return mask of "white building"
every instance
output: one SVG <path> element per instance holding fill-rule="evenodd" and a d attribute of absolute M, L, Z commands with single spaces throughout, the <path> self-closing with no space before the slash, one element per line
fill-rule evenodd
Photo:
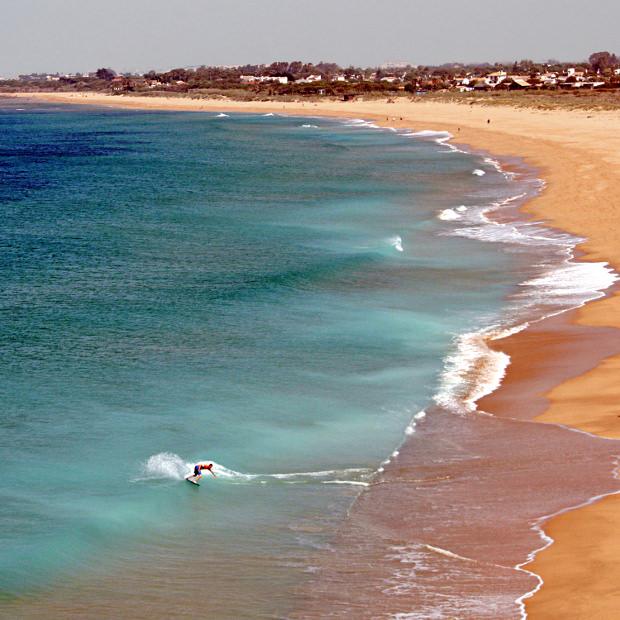
<path fill-rule="evenodd" d="M 300 84 L 309 83 L 313 83 L 323 81 L 323 75 L 312 74 L 308 76 L 309 77 L 299 79 L 294 82 Z"/>
<path fill-rule="evenodd" d="M 495 87 L 505 80 L 507 77 L 507 73 L 504 71 L 498 71 L 488 74 L 485 78 L 485 83 L 491 87 Z"/>
<path fill-rule="evenodd" d="M 282 84 L 288 84 L 288 77 L 284 76 L 261 76 L 245 75 L 241 75 L 240 78 L 241 83 L 249 84 L 258 83 L 270 82 Z"/>

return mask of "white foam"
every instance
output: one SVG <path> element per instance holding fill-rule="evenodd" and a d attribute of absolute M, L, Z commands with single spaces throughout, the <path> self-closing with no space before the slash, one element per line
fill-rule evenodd
<path fill-rule="evenodd" d="M 542 516 L 534 521 L 531 525 L 530 529 L 537 533 L 543 543 L 542 546 L 530 552 L 527 556 L 525 561 L 514 566 L 514 568 L 519 571 L 523 572 L 536 578 L 537 584 L 533 589 L 519 597 L 515 601 L 519 609 L 522 620 L 526 620 L 528 616 L 525 606 L 525 601 L 535 595 L 545 583 L 540 575 L 529 570 L 525 567 L 535 560 L 537 555 L 552 545 L 555 541 L 552 537 L 547 534 L 543 528 L 546 523 L 552 519 L 563 514 L 594 504 L 607 497 L 620 495 L 620 490 L 617 490 L 595 496 L 577 505 L 568 507 L 551 514 Z M 619 480 L 619 457 L 616 457 L 612 471 L 612 478 Z"/>
<path fill-rule="evenodd" d="M 404 134 L 402 134 L 408 137 L 430 138 L 437 139 L 449 139 L 453 137 L 451 133 L 446 131 L 428 130 L 421 130 L 413 132 Z"/>
<path fill-rule="evenodd" d="M 467 562 L 477 563 L 477 561 L 471 558 L 466 557 L 442 548 L 427 544 L 423 544 L 425 548 L 436 553 L 453 559 L 456 559 Z"/>
<path fill-rule="evenodd" d="M 570 235 L 551 230 L 536 222 L 520 221 L 503 222 L 490 219 L 488 215 L 510 206 L 527 195 L 526 193 L 521 193 L 481 207 L 469 207 L 461 206 L 456 209 L 463 215 L 462 220 L 471 226 L 458 228 L 440 233 L 456 236 L 461 236 L 487 242 L 502 242 L 523 245 L 545 247 L 554 246 L 564 251 L 565 255 L 581 240 Z"/>
<path fill-rule="evenodd" d="M 499 161 L 490 157 L 484 157 L 484 162 L 494 167 L 498 172 L 503 173 L 504 173 L 504 171 Z"/>
<path fill-rule="evenodd" d="M 437 216 L 439 220 L 449 221 L 460 220 L 462 215 L 454 209 L 450 208 L 446 208 L 439 212 Z"/>
<path fill-rule="evenodd" d="M 218 479 L 236 482 L 251 482 L 255 481 L 263 484 L 272 481 L 281 481 L 289 483 L 324 482 L 331 483 L 346 477 L 346 484 L 362 483 L 373 474 L 372 470 L 368 468 L 350 468 L 303 472 L 275 473 L 269 474 L 247 473 L 236 471 L 209 459 L 204 459 L 194 462 L 190 462 L 173 453 L 165 452 L 150 456 L 142 465 L 142 474 L 133 481 L 163 480 L 183 480 L 186 476 L 191 475 L 195 463 L 205 462 L 213 463 L 213 472 Z"/>
<path fill-rule="evenodd" d="M 399 236 L 395 236 L 389 239 L 389 241 L 390 245 L 396 249 L 397 251 L 402 252 L 404 251 L 402 243 L 402 238 Z"/>
<path fill-rule="evenodd" d="M 536 304 L 570 306 L 582 305 L 588 301 L 605 296 L 603 291 L 611 286 L 618 280 L 618 276 L 606 262 L 571 262 L 549 270 L 537 277 L 523 282 L 519 285 L 524 288 L 524 294 Z"/>
<path fill-rule="evenodd" d="M 316 129 L 320 128 L 316 125 L 312 124 L 304 124 L 300 126 L 303 128 L 311 128 Z"/>
<path fill-rule="evenodd" d="M 409 423 L 405 429 L 405 437 L 408 437 L 414 434 L 417 426 L 418 422 L 426 417 L 426 411 L 422 410 L 417 412 L 411 419 Z M 398 456 L 399 452 L 397 451 L 392 454 L 392 456 Z"/>
<path fill-rule="evenodd" d="M 448 141 L 451 138 L 446 138 L 448 139 L 443 139 L 438 141 L 439 143 L 448 148 L 448 150 L 443 152 L 451 153 L 455 153 L 468 154 L 468 151 L 460 149 Z"/>
<path fill-rule="evenodd" d="M 266 113 L 261 116 L 265 117 L 271 117 L 275 116 L 275 114 L 270 112 L 271 113 Z"/>
<path fill-rule="evenodd" d="M 500 594 L 492 598 L 475 593 L 461 596 L 452 596 L 433 587 L 433 595 L 425 599 L 418 596 L 424 591 L 425 583 L 430 578 L 435 586 L 437 581 L 448 581 L 466 574 L 471 577 L 474 571 L 478 571 L 477 566 L 494 568 L 496 572 L 507 573 L 511 568 L 499 564 L 491 563 L 460 555 L 444 548 L 420 542 L 388 547 L 392 553 L 386 554 L 385 559 L 392 563 L 391 575 L 382 581 L 387 585 L 380 592 L 391 597 L 403 597 L 400 608 L 413 611 L 403 611 L 385 616 L 400 620 L 443 620 L 461 618 L 504 618 L 507 600 Z M 418 601 L 414 608 L 410 603 L 412 593 Z M 397 599 L 391 598 L 392 605 L 398 605 Z"/>
<path fill-rule="evenodd" d="M 265 477 L 288 480 L 286 479 L 305 478 L 323 478 L 345 474 L 367 474 L 371 471 L 366 468 L 347 468 L 349 469 L 331 470 L 327 470 L 311 472 L 303 472 L 283 473 L 267 474 L 261 475 Z"/>
<path fill-rule="evenodd" d="M 357 118 L 355 119 L 350 119 L 344 123 L 345 126 L 363 128 L 382 129 L 377 125 L 366 120 Z"/>
<path fill-rule="evenodd" d="M 476 169 L 472 171 L 472 174 L 478 176 L 483 176 L 487 173 L 483 170 L 479 169 Z"/>
<path fill-rule="evenodd" d="M 540 274 L 521 283 L 521 293 L 511 296 L 504 325 L 496 325 L 457 336 L 454 341 L 453 352 L 446 357 L 438 391 L 434 398 L 439 405 L 459 414 L 474 412 L 479 399 L 497 389 L 502 381 L 511 358 L 502 352 L 492 350 L 486 342 L 507 337 L 528 327 L 530 323 L 581 306 L 589 301 L 604 296 L 604 291 L 618 281 L 618 276 L 606 262 L 575 262 L 573 249 L 583 240 L 574 236 L 549 229 L 536 222 L 513 221 L 508 223 L 494 221 L 486 217 L 488 213 L 509 205 L 527 195 L 523 193 L 485 207 L 461 207 L 441 211 L 437 218 L 444 220 L 466 220 L 470 226 L 453 230 L 446 234 L 458 235 L 485 241 L 546 248 L 555 252 L 558 258 L 539 265 Z M 583 503 L 540 518 L 530 526 L 539 534 L 543 544 L 528 555 L 526 561 L 513 567 L 536 578 L 536 587 L 515 600 L 522 618 L 527 618 L 524 601 L 534 595 L 543 585 L 542 578 L 525 568 L 539 553 L 554 542 L 541 527 L 545 522 L 555 516 L 593 503 L 609 495 L 620 494 L 620 490 L 591 498 Z M 428 549 L 455 559 L 470 560 L 439 548 L 426 545 Z M 503 173 L 500 163 L 487 157 L 484 161 Z M 416 424 L 413 419 L 404 432 L 409 436 L 415 432 Z M 419 617 L 415 614 L 404 613 L 393 616 L 401 619 Z M 616 479 L 620 479 L 619 466 L 617 462 L 613 474 Z M 538 311 L 538 318 L 530 319 L 533 307 Z M 485 171 L 475 170 L 472 174 L 483 175 Z M 545 185 L 539 182 L 539 189 Z"/>
<path fill-rule="evenodd" d="M 159 479 L 182 480 L 193 472 L 194 463 L 185 460 L 176 454 L 167 452 L 163 452 L 151 456 L 142 464 L 142 476 L 135 480 L 154 480 Z M 249 474 L 244 474 L 227 468 L 213 461 L 206 460 L 205 462 L 213 462 L 213 472 L 219 477 L 226 479 L 236 479 L 251 480 L 257 477 L 257 475 Z"/>
<path fill-rule="evenodd" d="M 257 474 L 251 474 L 235 471 L 213 461 L 213 471 L 217 477 L 224 479 L 240 481 L 251 481 L 261 477 Z"/>
<path fill-rule="evenodd" d="M 540 235 L 527 236 L 527 231 L 516 226 L 500 224 L 492 227 L 481 226 L 458 230 L 462 234 L 468 232 L 467 236 L 480 239 L 512 243 L 557 246 L 559 256 L 565 257 L 559 266 L 541 266 L 541 275 L 521 283 L 519 292 L 511 297 L 505 315 L 507 322 L 505 326 L 496 326 L 462 334 L 455 338 L 453 352 L 446 357 L 440 381 L 440 387 L 434 398 L 436 403 L 453 411 L 470 412 L 475 410 L 477 401 L 500 386 L 511 359 L 505 353 L 491 350 L 486 343 L 487 340 L 496 340 L 525 329 L 533 320 L 525 321 L 523 317 L 530 316 L 533 311 L 538 312 L 537 321 L 583 305 L 587 302 L 604 296 L 604 291 L 618 280 L 618 276 L 605 262 L 573 262 L 571 248 L 567 246 L 566 237 L 559 238 L 545 237 L 541 239 Z"/>
<path fill-rule="evenodd" d="M 218 118 L 228 118 L 229 116 L 229 115 L 224 113 L 220 113 L 215 117 Z"/>
<path fill-rule="evenodd" d="M 142 465 L 142 470 L 143 476 L 137 480 L 163 479 L 172 479 L 181 480 L 192 469 L 192 465 L 173 453 L 165 452 L 150 456 Z"/>
<path fill-rule="evenodd" d="M 483 207 L 465 207 L 461 210 L 445 209 L 437 217 L 446 221 L 467 222 L 468 226 L 455 228 L 439 233 L 466 237 L 486 242 L 505 243 L 515 246 L 532 246 L 555 252 L 557 259 L 552 256 L 539 266 L 539 274 L 521 283 L 519 292 L 509 297 L 509 304 L 504 313 L 506 323 L 463 334 L 455 338 L 453 351 L 445 360 L 438 393 L 434 397 L 435 402 L 453 411 L 470 412 L 476 410 L 475 401 L 495 390 L 500 385 L 510 360 L 504 353 L 493 351 L 486 344 L 486 340 L 498 339 L 527 327 L 533 313 L 537 313 L 536 321 L 580 306 L 590 301 L 604 296 L 604 291 L 618 280 L 618 275 L 605 262 L 574 262 L 574 247 L 583 240 L 574 236 L 547 228 L 536 222 L 518 221 L 503 222 L 488 218 L 489 214 L 510 206 L 528 194 L 521 193 Z"/>
<path fill-rule="evenodd" d="M 435 402 L 446 409 L 459 413 L 476 411 L 476 402 L 484 396 L 493 392 L 500 385 L 510 361 L 510 357 L 505 353 L 498 351 L 494 351 L 487 346 L 486 339 L 492 337 L 494 330 L 498 333 L 504 333 L 496 328 L 460 334 L 455 339 L 454 352 L 446 357 L 443 370 L 440 377 L 440 389 L 434 397 Z"/>

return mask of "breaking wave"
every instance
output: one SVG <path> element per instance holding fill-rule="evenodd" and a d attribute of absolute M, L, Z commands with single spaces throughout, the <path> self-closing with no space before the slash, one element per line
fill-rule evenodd
<path fill-rule="evenodd" d="M 403 252 L 404 250 L 402 243 L 402 238 L 399 236 L 395 236 L 389 239 L 389 241 L 390 245 L 400 252 Z"/>
<path fill-rule="evenodd" d="M 528 192 L 523 192 L 483 207 L 460 207 L 444 209 L 437 214 L 438 219 L 457 226 L 439 233 L 445 235 L 460 236 L 486 242 L 507 244 L 524 251 L 534 250 L 548 257 L 534 268 L 538 273 L 519 284 L 518 291 L 511 295 L 502 321 L 491 326 L 455 336 L 451 353 L 445 358 L 439 389 L 433 399 L 438 405 L 456 412 L 471 412 L 476 410 L 476 402 L 499 387 L 510 362 L 509 356 L 502 352 L 492 350 L 487 344 L 491 341 L 501 339 L 524 329 L 531 323 L 581 306 L 590 301 L 605 296 L 604 292 L 618 280 L 618 276 L 606 262 L 579 262 L 574 260 L 574 250 L 583 239 L 548 228 L 538 222 L 524 221 L 513 218 L 494 218 L 488 216 L 511 207 L 528 196 Z M 499 173 L 503 173 L 500 163 L 487 157 L 486 162 L 494 166 Z"/>
<path fill-rule="evenodd" d="M 344 122 L 344 125 L 350 127 L 366 128 L 377 129 L 381 129 L 381 127 L 371 122 L 367 121 L 363 119 L 355 118 L 357 119 L 350 119 Z"/>
<path fill-rule="evenodd" d="M 437 142 L 445 142 L 453 137 L 451 133 L 446 131 L 426 130 L 419 130 L 421 131 L 409 132 L 401 134 L 405 137 L 420 138 L 427 138 L 432 139 Z"/>

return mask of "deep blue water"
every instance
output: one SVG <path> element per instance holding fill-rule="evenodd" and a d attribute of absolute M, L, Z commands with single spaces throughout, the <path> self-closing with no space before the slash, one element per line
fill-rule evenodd
<path fill-rule="evenodd" d="M 519 193 L 512 181 L 478 156 L 451 151 L 431 138 L 413 138 L 361 124 L 274 116 L 101 110 L 14 103 L 0 104 L 0 282 L 1 286 L 0 463 L 0 592 L 9 597 L 55 587 L 60 578 L 129 572 L 145 558 L 192 557 L 191 562 L 269 556 L 270 567 L 282 562 L 291 583 L 304 573 L 304 553 L 325 544 L 363 484 L 399 443 L 412 416 L 430 402 L 455 335 L 493 321 L 521 276 L 523 258 L 493 244 L 443 234 L 451 224 L 436 217 L 444 209 L 485 203 Z M 192 489 L 181 478 L 197 460 L 215 460 L 219 478 Z M 233 597 L 240 585 L 225 578 L 220 586 Z M 282 581 L 272 580 L 273 598 Z M 196 533 L 188 550 L 187 531 Z"/>

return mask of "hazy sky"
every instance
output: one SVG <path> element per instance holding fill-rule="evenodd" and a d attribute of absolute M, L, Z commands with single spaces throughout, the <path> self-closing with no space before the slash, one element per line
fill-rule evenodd
<path fill-rule="evenodd" d="M 415 64 L 437 64 L 450 61 L 500 61 L 526 58 L 572 60 L 585 59 L 593 51 L 607 50 L 620 53 L 620 0 L 607 0 L 357 0 L 0 0 L 0 77 L 21 73 L 90 71 L 106 65 L 118 70 L 166 69 L 183 65 L 265 63 L 277 60 L 334 61 L 340 64 L 375 65 L 390 61 L 405 61 Z"/>

